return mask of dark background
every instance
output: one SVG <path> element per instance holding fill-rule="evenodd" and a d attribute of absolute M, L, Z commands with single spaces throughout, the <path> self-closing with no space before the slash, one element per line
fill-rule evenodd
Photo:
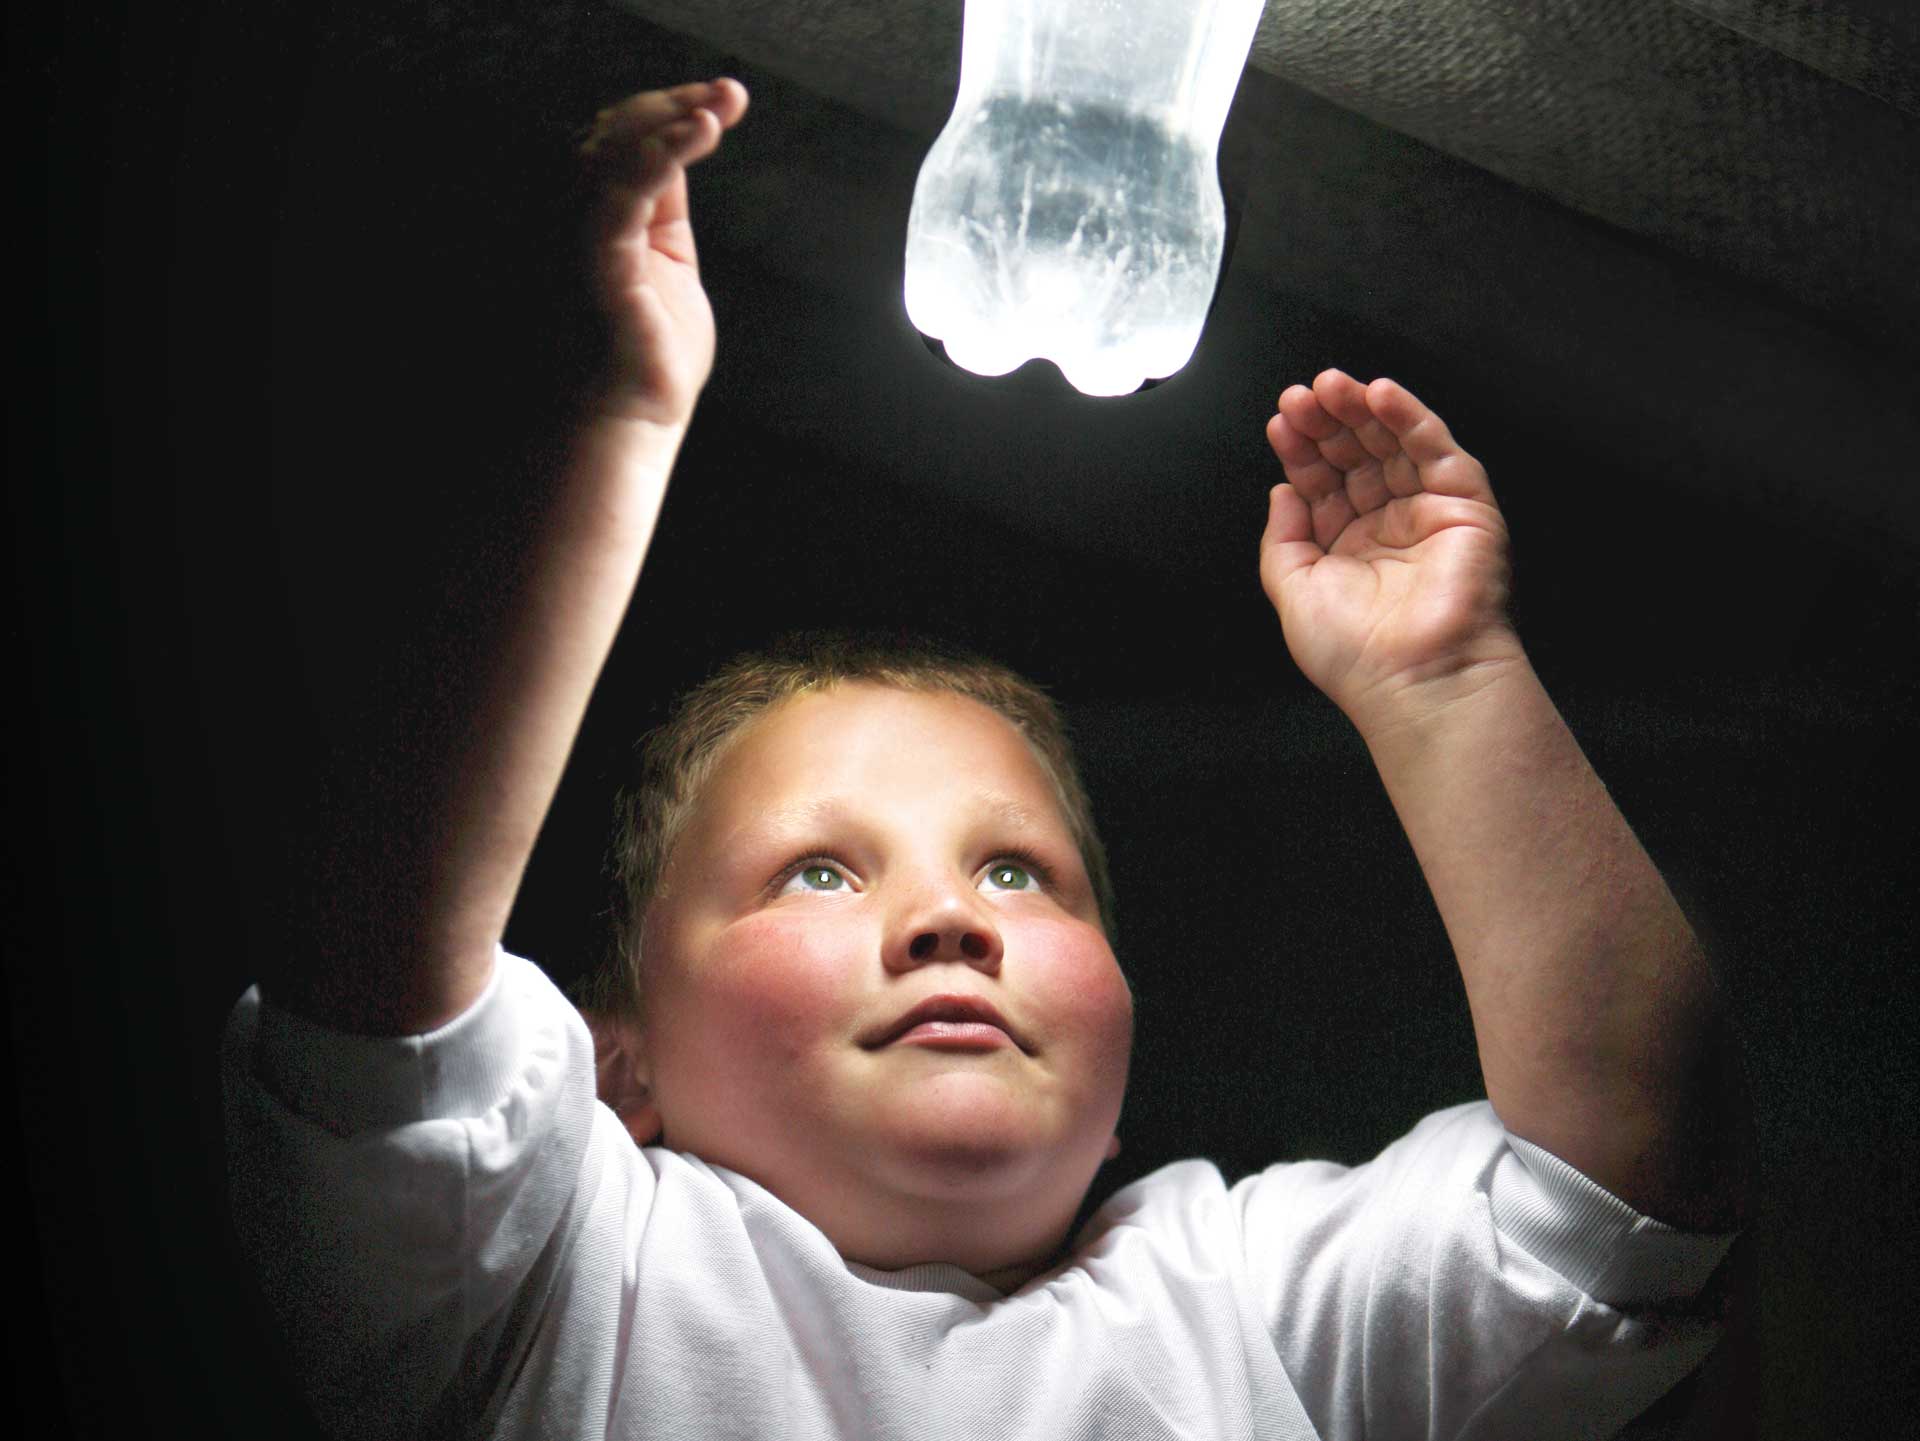
<path fill-rule="evenodd" d="M 289 818 L 308 804 L 330 748 L 386 750 L 478 643 L 464 618 L 496 595 L 552 470 L 593 332 L 577 274 L 569 144 L 595 109 L 630 91 L 728 72 L 753 91 L 750 117 L 693 176 L 693 211 L 721 344 L 647 567 L 529 874 L 507 942 L 567 981 L 598 946 L 599 856 L 627 748 L 673 693 L 734 651 L 800 625 L 913 627 L 997 654 L 1064 702 L 1114 865 L 1140 1038 L 1113 1186 L 1195 1153 L 1236 1175 L 1280 1157 L 1366 1158 L 1426 1112 L 1479 1094 L 1469 1014 L 1437 915 L 1359 738 L 1293 668 L 1254 570 L 1266 489 L 1279 475 L 1261 430 L 1281 388 L 1328 365 L 1409 384 L 1487 464 L 1514 535 L 1518 625 L 1548 689 L 1716 956 L 1743 1036 L 1756 1097 L 1765 1208 L 1731 1260 L 1747 1305 L 1707 1372 L 1648 1420 L 1646 1435 L 1853 1435 L 1902 1410 L 1904 1296 L 1892 1286 L 1914 1171 L 1908 755 L 1916 661 L 1912 331 L 1806 305 L 1571 212 L 1262 74 L 1248 73 L 1221 151 L 1236 246 L 1195 361 L 1165 383 L 1118 401 L 1080 398 L 1043 362 L 996 382 L 957 372 L 914 334 L 899 303 L 899 259 L 914 173 L 929 141 L 610 9 L 505 4 L 480 14 L 428 6 L 404 24 L 261 6 L 10 22 L 9 66 L 43 267 L 24 266 L 8 438 L 14 563 L 7 940 L 24 1229 L 10 1278 L 17 1395 L 47 1396 L 74 1433 L 305 1434 L 225 1232 L 216 1050 L 227 1011 L 276 945 Z M 1257 171 L 1247 137 L 1282 119 L 1299 135 L 1297 173 Z M 1261 205 L 1284 192 L 1293 226 L 1277 245 Z"/>

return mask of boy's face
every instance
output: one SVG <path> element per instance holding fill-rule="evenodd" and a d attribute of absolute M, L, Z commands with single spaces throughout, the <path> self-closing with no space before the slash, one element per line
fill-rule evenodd
<path fill-rule="evenodd" d="M 1031 1266 L 1058 1245 L 1115 1135 L 1133 1030 L 1131 996 L 1099 923 L 1097 901 L 1044 769 L 1012 724 L 987 707 L 960 697 L 853 683 L 784 703 L 749 726 L 724 756 L 678 844 L 643 935 L 649 990 L 637 1064 L 669 1144 L 755 1179 L 819 1226 L 847 1258 L 883 1268 L 946 1260 L 982 1275 Z M 910 1009 L 946 997 L 957 1016 L 896 1034 Z M 964 1001 L 991 1008 L 1002 1026 L 958 1017 Z"/>

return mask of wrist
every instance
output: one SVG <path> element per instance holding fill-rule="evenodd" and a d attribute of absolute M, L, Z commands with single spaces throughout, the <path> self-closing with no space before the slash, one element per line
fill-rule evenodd
<path fill-rule="evenodd" d="M 1499 709 L 1519 690 L 1540 690 L 1540 685 L 1516 633 L 1506 627 L 1488 634 L 1449 661 L 1379 682 L 1342 708 L 1370 746 L 1409 737 L 1416 743 L 1430 737 L 1434 730 L 1472 722 L 1476 716 Z"/>
<path fill-rule="evenodd" d="M 1385 679 L 1342 708 L 1367 745 L 1385 743 L 1398 737 L 1427 738 L 1438 729 L 1449 729 L 1506 705 L 1519 690 L 1538 689 L 1540 682 L 1515 632 L 1488 635 L 1472 649 L 1441 664 Z"/>
<path fill-rule="evenodd" d="M 573 545 L 610 544 L 622 551 L 636 544 L 643 548 L 650 539 L 688 427 L 686 423 L 605 411 L 594 398 L 584 402 L 570 442 L 570 459 L 552 511 L 552 523 L 574 535 Z"/>
<path fill-rule="evenodd" d="M 589 389 L 583 397 L 579 412 L 582 426 L 606 425 L 612 429 L 668 437 L 677 442 L 690 428 L 693 406 L 667 404 L 656 398 L 638 394 L 618 384 L 604 384 Z"/>
<path fill-rule="evenodd" d="M 594 411 L 585 420 L 583 429 L 594 437 L 624 453 L 664 456 L 669 464 L 683 442 L 689 429 L 689 420 L 664 420 L 602 408 Z"/>

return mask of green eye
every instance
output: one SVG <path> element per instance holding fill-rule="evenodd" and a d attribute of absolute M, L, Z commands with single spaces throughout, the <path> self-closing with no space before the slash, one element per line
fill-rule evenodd
<path fill-rule="evenodd" d="M 837 871 L 827 866 L 813 865 L 804 868 L 800 873 L 801 880 L 808 888 L 821 891 L 836 889 L 843 879 Z"/>
<path fill-rule="evenodd" d="M 1025 890 L 1032 884 L 1032 877 L 1028 871 L 1019 865 L 1004 862 L 990 867 L 988 875 L 994 886 L 1001 889 L 1014 890 Z"/>

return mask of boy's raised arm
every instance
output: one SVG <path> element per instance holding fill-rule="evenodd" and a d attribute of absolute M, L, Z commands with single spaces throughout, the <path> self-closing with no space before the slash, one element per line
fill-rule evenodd
<path fill-rule="evenodd" d="M 306 952 L 263 981 L 263 991 L 278 1004 L 339 1031 L 392 1035 L 421 1033 L 460 1015 L 485 989 L 512 904 L 594 686 L 635 586 L 679 447 L 715 356 L 714 320 L 700 281 L 688 210 L 686 166 L 711 153 L 748 107 L 744 86 L 725 78 L 638 95 L 602 112 L 581 153 L 601 193 L 595 239 L 601 300 L 612 323 L 613 360 L 576 436 L 565 478 L 531 545 L 520 588 L 499 617 L 488 670 L 453 753 L 426 758 L 424 814 L 382 816 L 381 875 L 347 861 L 323 882 L 347 889 L 315 910 L 344 919 L 302 939 Z"/>
<path fill-rule="evenodd" d="M 1653 1218 L 1692 1229 L 1726 1229 L 1744 1206 L 1744 1093 L 1713 976 L 1689 923 L 1543 689 L 1507 619 L 1508 536 L 1481 465 L 1455 444 L 1442 421 L 1391 380 L 1361 384 L 1332 370 L 1283 395 L 1267 434 L 1289 477 L 1272 491 L 1260 575 L 1300 668 L 1351 718 L 1366 741 L 1440 910 L 1465 980 L 1488 1097 L 1507 1131 L 1542 1146 Z"/>

